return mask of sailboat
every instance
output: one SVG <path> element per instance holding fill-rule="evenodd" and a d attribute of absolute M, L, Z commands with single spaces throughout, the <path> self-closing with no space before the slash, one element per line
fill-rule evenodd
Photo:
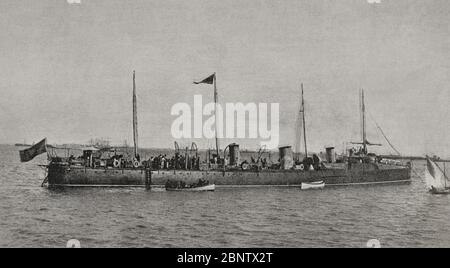
<path fill-rule="evenodd" d="M 433 161 L 427 156 L 427 167 L 425 170 L 425 180 L 428 190 L 433 194 L 450 194 L 450 182 L 444 171 Z"/>

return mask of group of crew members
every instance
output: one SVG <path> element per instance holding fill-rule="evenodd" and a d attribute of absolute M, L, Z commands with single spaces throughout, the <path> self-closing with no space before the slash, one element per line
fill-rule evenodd
<path fill-rule="evenodd" d="M 319 170 L 323 168 L 323 165 L 321 160 L 318 156 L 317 154 L 313 154 L 313 156 L 304 158 L 303 161 L 298 161 L 300 160 L 295 161 L 295 166 L 297 167 L 301 167 L 298 169 L 305 170 L 311 170 L 309 171 L 315 170 Z"/>
<path fill-rule="evenodd" d="M 165 154 L 160 154 L 156 156 L 152 156 L 146 160 L 141 161 L 141 157 L 138 155 L 135 157 L 129 159 L 121 155 L 116 155 L 111 158 L 111 161 L 106 161 L 105 167 L 110 165 L 115 168 L 149 168 L 153 170 L 200 170 L 200 157 L 197 155 L 187 155 L 176 153 L 170 157 Z M 215 155 L 207 162 L 203 163 L 210 167 L 217 168 L 227 167 L 232 169 L 235 168 L 246 170 L 280 169 L 280 160 L 276 163 L 269 162 L 266 158 L 258 158 L 257 160 L 252 156 L 249 160 L 251 161 L 244 160 L 234 164 L 235 165 L 231 166 L 229 157 L 224 158 L 219 158 Z M 320 158 L 314 154 L 313 156 L 303 159 L 303 161 L 294 161 L 294 167 L 291 169 L 298 169 L 299 166 L 301 170 L 318 170 L 322 168 Z M 93 155 L 89 154 L 84 156 L 85 166 L 94 167 L 100 166 L 95 159 Z M 69 163 L 76 159 L 72 156 L 69 159 Z"/>
<path fill-rule="evenodd" d="M 157 156 L 152 156 L 147 160 L 145 160 L 138 166 L 152 169 L 153 170 L 200 170 L 200 156 L 185 156 L 180 154 L 176 154 L 170 157 L 165 154 L 160 154 Z M 261 158 L 257 160 L 251 156 L 250 161 L 244 160 L 233 167 L 245 170 L 279 169 L 279 164 L 275 163 L 271 163 L 265 158 Z M 300 166 L 300 170 L 320 170 L 322 167 L 322 163 L 319 157 L 314 154 L 314 156 L 303 159 L 303 161 L 295 161 L 294 170 Z M 219 159 L 216 157 L 210 158 L 210 165 L 216 165 L 218 168 L 224 166 L 222 164 L 229 168 L 233 168 L 230 164 L 229 158 Z M 279 159 L 278 163 L 280 163 Z"/>
<path fill-rule="evenodd" d="M 161 154 L 155 157 L 152 156 L 148 161 L 144 161 L 143 166 L 155 170 L 168 170 L 179 169 L 198 170 L 200 165 L 200 158 L 197 156 L 190 156 L 186 157 L 177 153 L 173 156 L 169 158 L 166 154 L 163 155 Z"/>

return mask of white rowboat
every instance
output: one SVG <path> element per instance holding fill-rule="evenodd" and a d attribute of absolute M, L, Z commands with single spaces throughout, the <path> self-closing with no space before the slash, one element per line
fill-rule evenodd
<path fill-rule="evenodd" d="M 199 187 L 195 187 L 189 188 L 190 187 L 182 188 L 166 188 L 166 191 L 189 191 L 194 192 L 211 191 L 215 191 L 215 184 L 209 184 L 211 185 L 207 185 Z"/>
<path fill-rule="evenodd" d="M 316 181 L 318 182 L 313 182 L 301 183 L 301 188 L 302 190 L 319 189 L 323 189 L 325 187 L 325 183 L 322 181 Z"/>

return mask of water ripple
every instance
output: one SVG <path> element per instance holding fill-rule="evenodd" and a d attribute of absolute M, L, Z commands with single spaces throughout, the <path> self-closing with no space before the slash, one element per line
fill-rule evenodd
<path fill-rule="evenodd" d="M 92 189 L 49 189 L 39 187 L 44 175 L 43 170 L 34 163 L 19 164 L 16 148 L 9 146 L 0 146 L 0 247 L 65 247 L 67 240 L 76 238 L 81 241 L 82 245 L 92 247 L 324 247 L 364 247 L 369 239 L 379 239 L 384 247 L 450 247 L 450 221 L 450 196 L 433 196 L 426 193 L 421 178 L 414 178 L 412 185 L 359 187 L 331 187 L 324 190 L 303 192 L 295 188 L 219 188 L 215 193 L 195 193 L 149 192 L 139 188 L 125 189 L 108 188 Z M 414 163 L 415 169 L 423 169 L 423 163 Z M 35 161 L 44 163 L 46 158 Z"/>

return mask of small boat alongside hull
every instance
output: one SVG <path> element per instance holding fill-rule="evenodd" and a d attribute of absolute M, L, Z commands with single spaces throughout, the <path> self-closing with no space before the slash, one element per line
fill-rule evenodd
<path fill-rule="evenodd" d="M 301 189 L 304 190 L 312 190 L 317 189 L 315 190 L 322 189 L 325 187 L 325 183 L 322 181 L 316 181 L 318 182 L 313 182 L 301 183 Z"/>
<path fill-rule="evenodd" d="M 166 191 L 179 191 L 196 192 L 214 191 L 215 191 L 215 185 L 213 184 L 209 184 L 211 185 L 199 186 L 201 187 L 196 187 L 188 188 L 190 187 L 182 188 L 166 188 Z"/>

